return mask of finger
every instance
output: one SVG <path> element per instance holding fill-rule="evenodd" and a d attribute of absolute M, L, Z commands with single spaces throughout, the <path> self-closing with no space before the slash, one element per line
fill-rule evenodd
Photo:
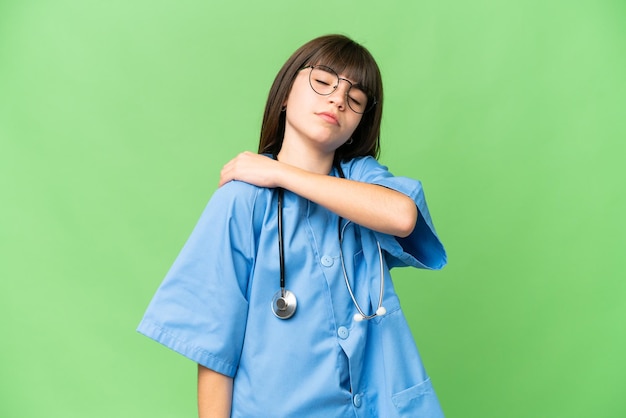
<path fill-rule="evenodd" d="M 220 187 L 232 180 L 234 180 L 234 173 L 230 166 L 226 165 L 227 166 L 224 166 L 220 173 L 219 186 Z"/>

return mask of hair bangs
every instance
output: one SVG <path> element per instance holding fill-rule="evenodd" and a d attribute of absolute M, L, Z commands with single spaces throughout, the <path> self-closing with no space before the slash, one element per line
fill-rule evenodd
<path fill-rule="evenodd" d="M 336 42 L 328 43 L 317 50 L 309 59 L 308 65 L 324 65 L 331 68 L 342 76 L 347 78 L 363 87 L 367 92 L 377 100 L 380 100 L 380 76 L 378 67 L 372 56 L 360 45 L 350 40 L 339 43 Z"/>

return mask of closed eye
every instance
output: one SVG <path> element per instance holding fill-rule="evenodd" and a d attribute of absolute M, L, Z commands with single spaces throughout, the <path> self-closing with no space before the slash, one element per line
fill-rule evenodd
<path fill-rule="evenodd" d="M 355 104 L 360 106 L 362 104 L 361 101 L 351 96 L 349 96 L 349 99 L 355 103 Z"/>
<path fill-rule="evenodd" d="M 314 81 L 319 84 L 321 84 L 325 86 L 330 86 L 331 84 L 323 80 L 317 79 Z"/>

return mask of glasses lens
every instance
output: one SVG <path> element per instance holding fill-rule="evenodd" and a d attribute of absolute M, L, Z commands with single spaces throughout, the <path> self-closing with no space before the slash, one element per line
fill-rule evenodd
<path fill-rule="evenodd" d="M 368 99 L 368 95 L 362 90 L 357 87 L 351 87 L 348 92 L 348 96 L 347 99 L 349 107 L 356 113 L 365 113 L 368 109 L 368 105 L 371 105 L 373 101 Z"/>
<path fill-rule="evenodd" d="M 310 84 L 313 90 L 317 93 L 321 95 L 328 95 L 332 93 L 336 88 L 338 84 L 339 80 L 338 75 L 331 69 L 327 67 L 323 66 L 317 66 L 312 68 L 310 75 Z"/>

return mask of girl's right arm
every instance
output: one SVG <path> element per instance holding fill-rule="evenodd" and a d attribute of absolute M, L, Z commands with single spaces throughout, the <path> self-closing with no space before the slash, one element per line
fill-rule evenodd
<path fill-rule="evenodd" d="M 231 414 L 232 392 L 233 379 L 198 364 L 198 414 L 199 418 L 229 418 Z"/>

